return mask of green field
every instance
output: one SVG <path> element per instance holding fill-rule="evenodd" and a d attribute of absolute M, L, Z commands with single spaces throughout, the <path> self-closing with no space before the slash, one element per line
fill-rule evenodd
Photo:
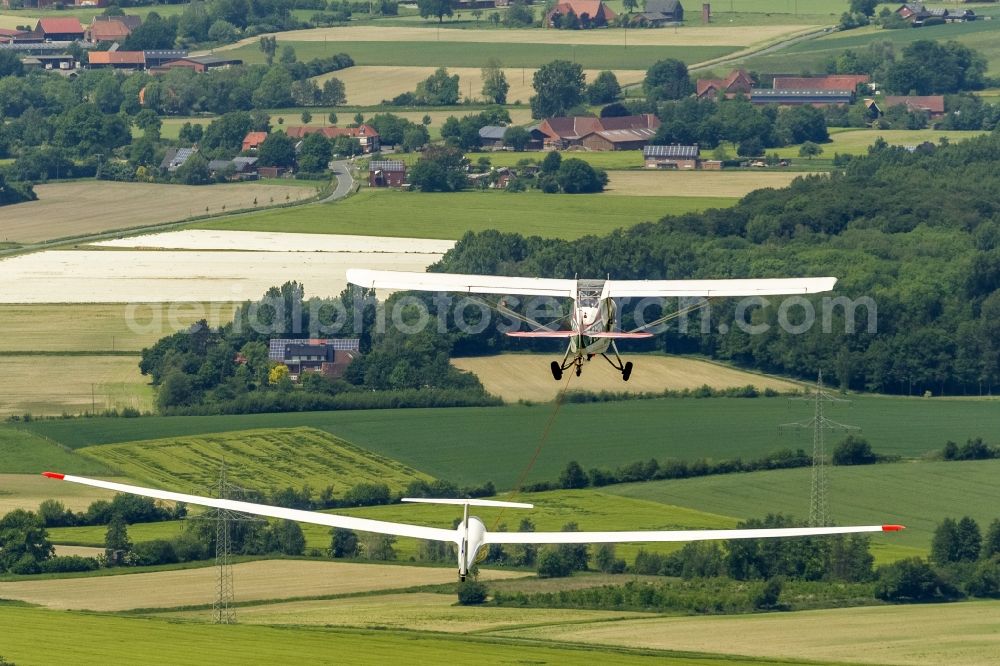
<path fill-rule="evenodd" d="M 236 484 L 247 488 L 266 491 L 308 485 L 317 491 L 331 484 L 340 492 L 359 483 L 384 483 L 394 490 L 400 490 L 415 479 L 432 480 L 429 476 L 397 462 L 355 447 L 325 432 L 311 428 L 295 428 L 259 430 L 148 440 L 91 447 L 80 450 L 81 454 L 140 483 L 184 491 L 203 493 L 217 482 L 219 463 L 224 459 L 229 477 Z"/>
<path fill-rule="evenodd" d="M 772 53 L 749 57 L 741 61 L 742 66 L 761 72 L 772 73 L 823 72 L 826 61 L 837 56 L 846 49 L 860 50 L 877 41 L 890 41 L 898 54 L 909 43 L 920 40 L 957 41 L 980 52 L 987 60 L 989 73 L 996 74 L 1000 66 L 1000 40 L 996 39 L 997 29 L 995 21 L 1000 12 L 997 8 L 984 9 L 976 8 L 977 15 L 994 15 L 994 21 L 979 20 L 969 23 L 958 23 L 914 29 L 884 30 L 870 27 L 835 33 L 817 39 L 804 41 Z"/>
<path fill-rule="evenodd" d="M 0 337 L 0 353 L 79 352 L 106 352 L 139 351 L 153 344 L 163 337 L 187 328 L 200 319 L 205 319 L 214 327 L 232 321 L 235 303 L 175 303 L 131 304 L 111 303 L 106 304 L 1 304 L 0 311 L 3 333 Z"/>
<path fill-rule="evenodd" d="M 899 523 L 908 527 L 904 532 L 876 538 L 886 544 L 928 549 L 934 528 L 945 517 L 959 518 L 968 515 L 976 519 L 984 530 L 991 521 L 1000 517 L 1000 460 L 962 462 L 929 462 L 829 468 L 829 506 L 832 517 L 838 524 L 870 524 Z M 678 505 L 709 512 L 742 518 L 762 517 L 768 513 L 780 512 L 804 518 L 808 515 L 811 469 L 803 468 L 612 486 L 606 492 L 624 496 Z"/>
<path fill-rule="evenodd" d="M 641 150 L 629 151 L 561 151 L 562 159 L 573 158 L 582 159 L 593 166 L 607 170 L 638 169 L 644 168 L 644 162 Z M 531 159 L 540 164 L 547 153 L 499 151 L 501 152 L 469 153 L 465 155 L 474 166 L 482 156 L 490 159 L 492 166 L 498 167 L 507 166 L 515 166 L 520 160 Z"/>
<path fill-rule="evenodd" d="M 195 228 L 210 229 L 312 233 L 333 233 L 449 239 L 458 239 L 468 231 L 492 229 L 529 235 L 571 239 L 590 234 L 606 234 L 617 228 L 658 220 L 663 216 L 726 206 L 732 199 L 676 197 L 615 197 L 607 195 L 581 195 L 543 194 L 539 192 L 509 193 L 500 191 L 446 193 L 423 193 L 362 189 L 358 194 L 335 204 L 314 204 L 232 217 L 196 224 Z"/>
<path fill-rule="evenodd" d="M 200 417 L 146 417 L 139 419 L 86 419 L 34 422 L 23 427 L 70 447 L 263 428 L 309 426 L 330 432 L 357 446 L 401 462 L 433 476 L 465 485 L 493 480 L 499 489 L 511 488 L 535 451 L 553 405 L 485 408 L 373 410 Z M 670 399 L 563 405 L 527 481 L 554 480 L 569 460 L 576 459 L 585 467 L 614 467 L 641 459 L 757 458 L 781 448 L 811 448 L 811 432 L 778 432 L 777 425 L 810 418 L 812 405 L 780 398 L 720 399 Z M 917 457 L 940 450 L 947 439 L 963 442 L 968 438 L 980 436 L 995 444 L 1000 427 L 1000 411 L 996 400 L 926 399 L 858 396 L 851 406 L 828 410 L 831 418 L 863 427 L 862 433 L 878 453 Z M 832 444 L 843 436 L 835 432 L 828 435 Z M 504 456 L 504 465 L 496 465 L 497 455 Z"/>
<path fill-rule="evenodd" d="M 391 42 L 349 41 L 287 41 L 279 39 L 278 50 L 287 45 L 293 46 L 299 60 L 306 61 L 342 52 L 349 54 L 357 65 L 382 65 L 483 67 L 492 58 L 499 59 L 505 67 L 537 67 L 557 59 L 569 60 L 580 64 L 586 69 L 646 69 L 660 59 L 675 58 L 690 64 L 723 56 L 740 49 L 736 46 L 629 46 L 542 44 L 518 44 L 514 47 L 504 42 L 502 31 L 497 31 L 497 42 L 472 43 L 462 42 L 395 41 Z M 263 63 L 266 59 L 256 43 L 225 52 L 227 57 L 240 58 L 248 63 Z"/>
<path fill-rule="evenodd" d="M 92 475 L 108 474 L 109 469 L 100 463 L 82 456 L 58 443 L 29 431 L 8 426 L 0 427 L 0 474 L 37 474 L 48 469 L 59 469 L 71 474 Z M 6 489 L 0 485 L 0 495 L 6 494 Z"/>
<path fill-rule="evenodd" d="M 927 129 L 923 130 L 888 130 L 866 129 L 848 129 L 843 131 L 831 132 L 829 143 L 821 144 L 824 159 L 832 159 L 835 153 L 854 155 L 867 155 L 868 148 L 880 137 L 891 145 L 914 146 L 926 142 L 939 143 L 942 137 L 953 143 L 983 135 L 986 132 L 976 131 L 951 131 Z M 810 161 L 799 157 L 800 144 L 773 149 L 781 158 L 795 158 L 799 165 Z"/>

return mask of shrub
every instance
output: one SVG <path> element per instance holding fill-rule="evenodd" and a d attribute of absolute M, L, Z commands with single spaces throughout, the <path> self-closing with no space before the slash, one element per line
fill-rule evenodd
<path fill-rule="evenodd" d="M 469 580 L 458 583 L 457 593 L 459 605 L 478 605 L 485 602 L 487 595 L 487 589 L 485 585 L 477 581 Z"/>

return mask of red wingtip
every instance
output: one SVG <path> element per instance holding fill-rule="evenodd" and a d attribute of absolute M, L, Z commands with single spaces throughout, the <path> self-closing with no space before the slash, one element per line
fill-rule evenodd
<path fill-rule="evenodd" d="M 883 531 L 901 531 L 906 528 L 902 525 L 883 525 L 882 528 Z"/>
<path fill-rule="evenodd" d="M 63 480 L 65 475 L 60 473 L 50 472 L 46 472 L 48 471 L 42 473 L 43 476 L 50 478 L 59 480 Z"/>

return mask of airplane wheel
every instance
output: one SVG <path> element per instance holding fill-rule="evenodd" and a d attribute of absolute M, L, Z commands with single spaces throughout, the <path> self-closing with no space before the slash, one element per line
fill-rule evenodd
<path fill-rule="evenodd" d="M 624 366 L 622 374 L 623 380 L 627 382 L 629 380 L 633 367 L 633 362 L 627 362 Z"/>
<path fill-rule="evenodd" d="M 557 381 L 561 380 L 562 376 L 562 370 L 560 364 L 556 361 L 552 361 L 550 367 L 553 378 Z"/>
<path fill-rule="evenodd" d="M 576 376 L 578 377 L 580 376 L 582 371 L 582 367 L 579 365 L 577 365 L 576 368 Z"/>

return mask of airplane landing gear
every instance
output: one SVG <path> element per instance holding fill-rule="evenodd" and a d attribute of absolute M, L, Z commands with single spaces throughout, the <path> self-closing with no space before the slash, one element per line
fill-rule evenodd
<path fill-rule="evenodd" d="M 577 378 L 578 377 L 581 375 L 582 370 L 582 366 L 578 364 L 575 370 Z"/>
<path fill-rule="evenodd" d="M 557 381 L 561 380 L 563 371 L 560 363 L 556 361 L 551 361 L 550 367 L 553 378 Z"/>
<path fill-rule="evenodd" d="M 629 380 L 633 367 L 633 362 L 626 362 L 622 371 L 622 375 L 623 381 L 627 382 Z"/>

